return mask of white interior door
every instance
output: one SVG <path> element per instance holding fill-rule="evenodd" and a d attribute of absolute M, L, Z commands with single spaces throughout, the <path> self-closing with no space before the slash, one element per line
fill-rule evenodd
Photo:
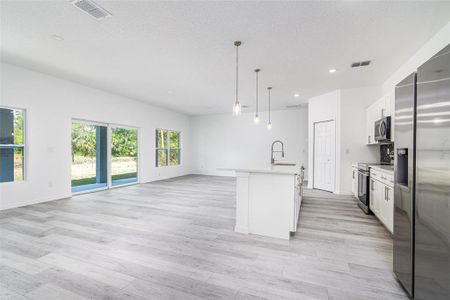
<path fill-rule="evenodd" d="M 334 192 L 335 188 L 335 123 L 334 119 L 329 121 L 319 122 L 314 123 L 314 165 L 313 188 Z"/>

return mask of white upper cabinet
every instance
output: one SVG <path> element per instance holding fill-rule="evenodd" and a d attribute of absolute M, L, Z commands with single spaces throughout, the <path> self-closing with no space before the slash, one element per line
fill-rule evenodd
<path fill-rule="evenodd" d="M 395 131 L 394 133 L 395 125 L 395 92 L 393 91 L 386 95 L 386 116 L 391 116 L 391 140 L 393 143 L 395 136 Z"/>
<path fill-rule="evenodd" d="M 394 105 L 395 101 L 394 100 L 394 93 L 392 92 L 385 95 L 371 105 L 366 109 L 366 129 L 367 131 L 366 144 L 370 145 L 379 143 L 374 139 L 374 123 L 380 119 L 387 116 L 391 116 L 391 140 L 394 141 L 394 134 L 393 130 L 394 124 L 394 114 L 395 110 Z"/>
<path fill-rule="evenodd" d="M 367 130 L 367 138 L 366 143 L 370 145 L 371 144 L 378 144 L 374 137 L 374 124 L 377 120 L 381 119 L 383 114 L 384 114 L 385 104 L 385 100 L 384 98 L 380 98 L 380 99 L 368 107 L 366 111 L 367 119 L 366 118 L 367 124 L 366 126 Z"/>

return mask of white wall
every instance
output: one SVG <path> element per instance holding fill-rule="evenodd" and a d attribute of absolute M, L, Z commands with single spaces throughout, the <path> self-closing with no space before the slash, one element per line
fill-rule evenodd
<path fill-rule="evenodd" d="M 381 87 L 369 87 L 363 88 L 345 89 L 341 90 L 341 111 L 340 160 L 340 188 L 338 192 L 342 194 L 351 194 L 352 175 L 351 162 L 378 162 L 380 158 L 379 146 L 366 146 L 367 135 L 366 126 L 366 108 L 381 96 Z"/>
<path fill-rule="evenodd" d="M 271 130 L 267 130 L 267 112 L 261 113 L 261 121 L 258 126 L 253 123 L 253 113 L 244 113 L 238 117 L 228 114 L 191 117 L 191 131 L 192 145 L 195 150 L 192 154 L 193 172 L 200 174 L 219 175 L 233 175 L 233 172 L 220 171 L 216 169 L 226 167 L 230 168 L 239 167 L 266 168 L 270 166 L 270 152 L 272 141 L 279 139 L 285 143 L 285 161 L 303 163 L 307 171 L 307 108 L 295 110 L 272 111 L 272 120 L 273 126 Z"/>
<path fill-rule="evenodd" d="M 409 59 L 396 71 L 383 83 L 382 88 L 383 94 L 387 94 L 394 91 L 395 85 L 417 69 L 421 65 L 441 50 L 450 43 L 450 21 L 436 34 L 425 44 Z"/>
<path fill-rule="evenodd" d="M 1 84 L 0 105 L 26 109 L 26 180 L 22 182 L 6 183 L 0 184 L 0 209 L 8 208 L 57 199 L 71 197 L 71 119 L 76 118 L 115 124 L 134 126 L 139 128 L 139 182 L 145 182 L 182 175 L 190 173 L 189 159 L 190 139 L 188 116 L 166 110 L 102 91 L 9 64 L 1 63 Z M 159 168 L 155 168 L 155 128 L 166 128 L 182 131 L 182 165 L 178 166 Z"/>
<path fill-rule="evenodd" d="M 376 100 L 380 95 L 380 88 L 369 87 L 367 88 L 361 88 L 338 90 L 309 99 L 308 126 L 309 137 L 308 150 L 308 164 L 312 170 L 308 174 L 308 187 L 312 189 L 313 183 L 313 137 L 314 123 L 329 120 L 335 120 L 336 138 L 335 194 L 351 194 L 351 163 L 357 161 L 379 161 L 379 148 L 366 146 L 365 140 L 366 132 L 366 107 Z"/>

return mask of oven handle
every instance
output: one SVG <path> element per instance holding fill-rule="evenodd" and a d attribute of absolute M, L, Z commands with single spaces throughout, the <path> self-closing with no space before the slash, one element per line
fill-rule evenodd
<path fill-rule="evenodd" d="M 379 136 L 381 138 L 383 138 L 382 129 L 384 122 L 385 121 L 381 121 L 379 127 L 378 126 Z"/>

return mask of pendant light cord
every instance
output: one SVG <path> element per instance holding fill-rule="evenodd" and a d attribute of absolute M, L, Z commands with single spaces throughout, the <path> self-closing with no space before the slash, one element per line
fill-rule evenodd
<path fill-rule="evenodd" d="M 258 91 L 259 87 L 258 82 L 258 74 L 260 70 L 261 69 L 257 69 L 255 70 L 256 74 L 256 116 L 258 116 L 259 110 Z"/>
<path fill-rule="evenodd" d="M 236 49 L 236 99 L 235 103 L 237 104 L 239 102 L 238 99 L 238 81 L 239 71 L 239 67 L 238 62 L 239 64 L 238 54 L 238 50 L 239 46 L 237 44 Z"/>
<path fill-rule="evenodd" d="M 271 123 L 271 87 L 268 88 L 269 94 L 269 123 Z"/>

